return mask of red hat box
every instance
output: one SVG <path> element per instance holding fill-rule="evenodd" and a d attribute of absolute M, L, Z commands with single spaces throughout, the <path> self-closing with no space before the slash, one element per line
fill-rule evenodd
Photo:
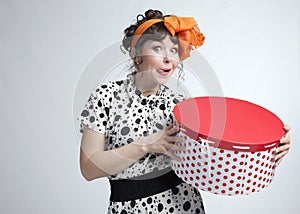
<path fill-rule="evenodd" d="M 185 147 L 186 151 L 173 151 L 176 155 L 180 157 L 182 161 L 172 160 L 172 167 L 176 174 L 186 182 L 202 190 L 217 194 L 226 195 L 242 195 L 257 192 L 267 187 L 273 181 L 275 170 L 275 150 L 284 132 L 282 121 L 273 113 L 266 109 L 260 106 L 250 102 L 233 98 L 212 96 L 206 96 L 187 99 L 177 104 L 174 108 L 175 125 L 180 128 L 178 135 L 186 136 L 186 140 L 177 144 Z"/>

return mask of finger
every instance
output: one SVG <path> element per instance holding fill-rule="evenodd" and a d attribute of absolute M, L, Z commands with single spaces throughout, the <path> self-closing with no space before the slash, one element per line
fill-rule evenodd
<path fill-rule="evenodd" d="M 284 128 L 284 130 L 288 132 L 291 128 L 290 125 L 286 124 L 285 124 L 283 128 Z"/>
<path fill-rule="evenodd" d="M 182 161 L 180 157 L 175 155 L 170 149 L 167 153 L 164 154 L 170 157 L 170 158 L 175 160 L 179 162 L 181 162 Z"/>
<path fill-rule="evenodd" d="M 166 129 L 166 134 L 169 135 L 175 135 L 179 130 L 179 128 L 177 127 L 172 127 L 171 129 L 167 130 Z"/>
<path fill-rule="evenodd" d="M 179 124 L 175 122 L 173 123 L 173 127 L 178 127 L 179 129 Z"/>
<path fill-rule="evenodd" d="M 279 153 L 284 151 L 288 151 L 290 148 L 290 144 L 283 144 L 279 145 L 276 149 L 276 153 Z"/>
<path fill-rule="evenodd" d="M 290 144 L 290 136 L 289 132 L 285 134 L 280 140 L 280 141 L 279 145 L 286 144 Z"/>
<path fill-rule="evenodd" d="M 166 152 L 170 151 L 171 149 L 174 153 L 174 151 L 182 151 L 182 152 L 186 151 L 186 148 L 182 146 L 174 144 L 166 143 L 168 144 L 164 144 L 164 146 L 166 150 Z"/>
<path fill-rule="evenodd" d="M 169 143 L 174 143 L 172 144 L 179 142 L 177 143 L 182 142 L 185 140 L 184 137 L 176 136 L 165 136 L 164 139 Z"/>
<path fill-rule="evenodd" d="M 275 155 L 275 162 L 280 159 L 284 157 L 288 152 L 289 151 L 284 151 Z"/>
<path fill-rule="evenodd" d="M 275 161 L 275 165 L 276 167 L 282 162 L 283 158 L 288 152 L 289 151 L 284 151 L 284 152 L 277 154 L 274 159 Z"/>
<path fill-rule="evenodd" d="M 281 162 L 282 162 L 283 158 L 279 159 L 275 162 L 275 167 L 278 167 Z"/>
<path fill-rule="evenodd" d="M 285 133 L 285 137 L 284 138 L 289 141 L 290 141 L 290 131 L 289 131 Z"/>
<path fill-rule="evenodd" d="M 286 124 L 283 128 L 285 132 L 283 136 L 284 137 L 288 136 L 289 138 L 290 134 L 290 126 Z"/>
<path fill-rule="evenodd" d="M 283 138 L 282 140 L 281 138 L 279 145 L 278 143 L 278 147 L 281 147 L 286 145 L 290 145 L 290 139 Z"/>
<path fill-rule="evenodd" d="M 186 151 L 186 148 L 182 146 L 178 145 L 174 144 L 176 145 L 172 145 L 172 150 L 178 151 L 182 151 L 182 152 Z"/>
<path fill-rule="evenodd" d="M 290 132 L 288 132 L 290 131 L 286 132 L 280 140 L 280 142 L 285 141 L 285 142 L 289 142 L 290 140 Z"/>

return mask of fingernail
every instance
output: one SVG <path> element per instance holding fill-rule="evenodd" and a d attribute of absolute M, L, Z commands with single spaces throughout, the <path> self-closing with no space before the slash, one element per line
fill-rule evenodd
<path fill-rule="evenodd" d="M 177 161 L 180 162 L 182 162 L 182 159 L 179 157 L 177 157 Z"/>

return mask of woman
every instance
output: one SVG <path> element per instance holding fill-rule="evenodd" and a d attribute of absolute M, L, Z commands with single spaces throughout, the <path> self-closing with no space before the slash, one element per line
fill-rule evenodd
<path fill-rule="evenodd" d="M 184 59 L 188 57 L 192 48 L 196 48 L 202 45 L 204 41 L 204 36 L 199 30 L 194 19 L 174 16 L 165 16 L 158 10 L 147 10 L 144 15 L 138 15 L 136 23 L 128 27 L 124 32 L 123 47 L 129 52 L 134 63 L 133 67 L 134 71 L 128 75 L 124 81 L 114 81 L 99 85 L 92 93 L 80 116 L 82 137 L 80 160 L 81 171 L 86 180 L 90 181 L 102 177 L 108 177 L 111 188 L 111 193 L 108 213 L 205 213 L 201 196 L 198 190 L 187 184 L 177 177 L 170 167 L 170 158 L 178 159 L 169 149 L 185 150 L 173 143 L 185 140 L 177 136 L 178 128 L 172 126 L 173 122 L 172 110 L 176 103 L 184 99 L 182 95 L 177 94 L 164 85 Z M 282 139 L 282 146 L 278 147 L 277 163 L 279 164 L 289 148 L 289 132 Z"/>

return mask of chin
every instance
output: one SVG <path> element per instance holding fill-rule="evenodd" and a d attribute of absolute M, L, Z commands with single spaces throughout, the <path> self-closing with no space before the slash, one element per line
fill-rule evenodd
<path fill-rule="evenodd" d="M 169 78 L 170 77 L 158 78 L 160 77 L 156 78 L 157 83 L 161 85 L 162 84 L 166 84 L 168 82 Z"/>
<path fill-rule="evenodd" d="M 163 76 L 158 73 L 154 76 L 156 82 L 159 84 L 166 84 L 167 83 L 169 79 L 172 74 L 172 73 L 167 74 L 169 75 Z"/>

